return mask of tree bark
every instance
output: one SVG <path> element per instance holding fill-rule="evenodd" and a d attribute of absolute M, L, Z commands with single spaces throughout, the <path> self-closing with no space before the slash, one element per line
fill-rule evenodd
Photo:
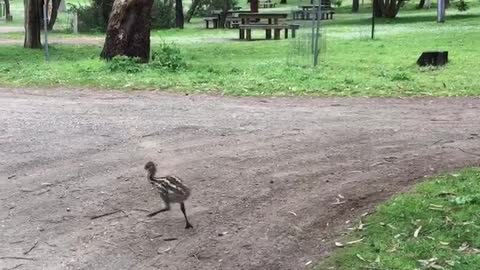
<path fill-rule="evenodd" d="M 4 0 L 5 6 L 5 13 L 7 16 L 10 15 L 10 5 L 9 0 Z"/>
<path fill-rule="evenodd" d="M 175 18 L 175 24 L 176 28 L 184 29 L 184 22 L 183 5 L 182 0 L 175 0 L 175 9 L 176 13 Z"/>
<path fill-rule="evenodd" d="M 373 0 L 372 3 L 374 5 L 373 9 L 374 7 L 374 16 L 378 18 L 379 18 L 383 16 L 383 11 L 381 10 L 383 10 L 381 6 L 384 3 L 380 1 L 382 0 Z"/>
<path fill-rule="evenodd" d="M 52 0 L 52 8 L 50 18 L 47 26 L 48 30 L 53 30 L 53 27 L 56 21 L 58 13 L 58 10 L 60 6 L 61 0 Z"/>
<path fill-rule="evenodd" d="M 357 13 L 359 10 L 359 0 L 353 0 L 352 5 L 352 11 L 353 13 Z"/>
<path fill-rule="evenodd" d="M 25 20 L 24 24 L 25 32 L 24 44 L 24 48 L 42 48 L 40 38 L 41 28 L 40 15 L 39 10 L 41 10 L 40 0 L 24 0 L 24 6 Z"/>
<path fill-rule="evenodd" d="M 202 0 L 193 0 L 192 3 L 192 4 L 189 9 L 186 16 L 186 22 L 189 23 L 195 12 L 198 6 L 201 1 Z"/>
<path fill-rule="evenodd" d="M 417 5 L 417 9 L 423 9 L 425 4 L 425 0 L 420 0 L 419 4 Z"/>
<path fill-rule="evenodd" d="M 376 17 L 395 18 L 398 13 L 398 12 L 405 0 L 374 0 L 376 4 L 375 8 L 375 12 L 374 12 Z"/>
<path fill-rule="evenodd" d="M 150 43 L 151 15 L 153 0 L 115 0 L 112 8 L 112 12 L 109 19 L 105 42 L 101 55 L 102 58 L 109 60 L 116 56 L 122 55 L 130 57 L 138 57 L 144 62 L 148 62 L 150 55 Z"/>
<path fill-rule="evenodd" d="M 287 0 L 281 0 L 280 3 L 281 4 L 287 4 Z"/>

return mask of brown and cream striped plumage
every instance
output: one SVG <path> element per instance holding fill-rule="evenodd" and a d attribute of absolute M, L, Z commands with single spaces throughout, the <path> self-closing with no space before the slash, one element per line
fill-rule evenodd
<path fill-rule="evenodd" d="M 156 177 L 156 165 L 150 161 L 144 167 L 147 172 L 147 178 L 152 185 L 159 193 L 161 197 L 165 204 L 165 208 L 147 215 L 151 217 L 161 212 L 168 211 L 170 210 L 170 203 L 180 203 L 182 211 L 184 215 L 186 223 L 186 228 L 192 228 L 192 225 L 188 221 L 185 208 L 184 201 L 186 201 L 190 195 L 191 191 L 183 182 L 179 177 L 173 176 Z"/>

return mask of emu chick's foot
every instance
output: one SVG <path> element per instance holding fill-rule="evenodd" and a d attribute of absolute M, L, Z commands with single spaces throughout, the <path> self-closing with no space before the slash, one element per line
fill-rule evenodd
<path fill-rule="evenodd" d="M 187 223 L 185 229 L 190 229 L 194 227 L 189 223 Z"/>

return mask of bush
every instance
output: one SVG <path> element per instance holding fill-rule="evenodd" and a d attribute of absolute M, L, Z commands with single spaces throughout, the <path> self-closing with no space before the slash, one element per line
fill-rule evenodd
<path fill-rule="evenodd" d="M 336 7 L 341 7 L 342 5 L 343 0 L 334 0 L 333 3 Z"/>
<path fill-rule="evenodd" d="M 462 11 L 467 11 L 469 8 L 468 4 L 463 0 L 458 1 L 460 2 L 455 3 L 455 5 L 459 11 L 464 12 Z"/>
<path fill-rule="evenodd" d="M 160 50 L 152 52 L 152 58 L 150 64 L 151 67 L 156 68 L 167 69 L 173 71 L 177 71 L 181 69 L 186 68 L 186 63 L 182 54 L 179 48 L 173 45 L 162 44 Z"/>
<path fill-rule="evenodd" d="M 201 0 L 201 1 L 196 11 L 195 15 L 200 16 L 200 17 L 207 16 L 211 14 L 213 10 L 221 10 L 224 8 L 224 4 L 225 0 Z M 234 7 L 238 5 L 238 0 L 232 0 L 232 7 Z"/>
<path fill-rule="evenodd" d="M 105 32 L 106 30 L 108 21 L 106 22 L 103 17 L 102 12 L 103 12 L 100 6 L 95 5 L 89 6 L 75 5 L 69 3 L 68 13 L 77 13 L 78 17 L 78 32 Z"/>
<path fill-rule="evenodd" d="M 165 2 L 156 0 L 153 5 L 152 10 L 152 28 L 155 29 L 167 29 L 171 28 L 175 26 L 175 13 L 174 8 L 172 4 L 165 4 L 163 3 Z"/>
<path fill-rule="evenodd" d="M 143 69 L 142 63 L 140 58 L 133 58 L 126 56 L 116 56 L 107 62 L 107 69 L 112 72 L 116 72 L 135 73 L 141 72 Z"/>

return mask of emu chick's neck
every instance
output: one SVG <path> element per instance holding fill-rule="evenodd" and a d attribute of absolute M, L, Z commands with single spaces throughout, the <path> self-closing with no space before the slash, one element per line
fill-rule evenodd
<path fill-rule="evenodd" d="M 147 177 L 150 179 L 154 177 L 155 177 L 156 172 L 156 168 L 150 168 L 148 171 Z"/>

